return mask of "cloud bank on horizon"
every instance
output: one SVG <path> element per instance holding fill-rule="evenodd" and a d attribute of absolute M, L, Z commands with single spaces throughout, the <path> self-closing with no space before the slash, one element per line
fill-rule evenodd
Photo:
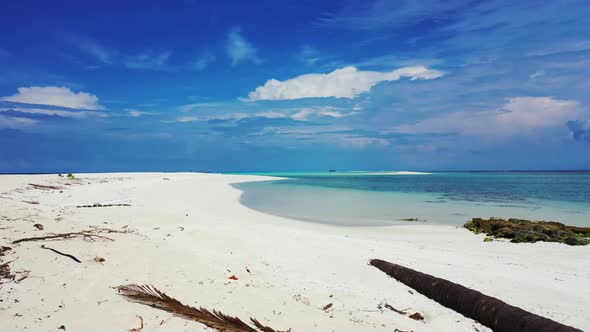
<path fill-rule="evenodd" d="M 105 6 L 71 1 L 67 14 L 41 0 L 28 7 L 15 2 L 6 5 L 12 14 L 0 23 L 0 111 L 0 172 L 155 170 L 212 170 L 229 171 L 355 169 L 590 169 L 590 26 L 585 23 L 590 10 L 588 1 L 568 0 L 563 3 L 514 3 L 506 0 L 426 2 L 372 0 L 364 3 L 288 1 L 288 5 L 223 1 L 185 2 L 162 8 L 150 3 Z M 19 30 L 8 29 L 25 20 L 38 22 L 40 29 L 21 25 Z M 131 14 L 135 24 L 127 24 Z"/>

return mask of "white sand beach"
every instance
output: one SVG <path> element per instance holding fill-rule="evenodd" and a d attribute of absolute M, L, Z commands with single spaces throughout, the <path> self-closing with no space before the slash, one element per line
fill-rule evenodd
<path fill-rule="evenodd" d="M 0 283 L 0 331 L 63 331 L 62 326 L 68 331 L 127 331 L 139 326 L 138 315 L 144 319 L 144 331 L 212 331 L 205 326 L 150 307 L 127 301 L 111 287 L 133 283 L 150 284 L 187 304 L 216 310 L 245 319 L 253 317 L 278 330 L 291 328 L 293 332 L 324 331 L 485 331 L 489 329 L 425 297 L 367 264 L 370 258 L 379 258 L 470 287 L 532 312 L 584 330 L 590 329 L 590 270 L 588 266 L 590 246 L 569 246 L 557 243 L 515 244 L 503 241 L 483 242 L 484 237 L 456 227 L 422 224 L 382 227 L 348 227 L 324 225 L 286 219 L 257 212 L 239 204 L 240 191 L 231 187 L 231 183 L 268 179 L 254 176 L 189 173 L 122 173 L 118 174 L 75 174 L 75 179 L 48 175 L 0 175 L 0 245 L 12 248 L 1 259 L 9 265 L 17 280 Z M 100 227 L 130 231 L 124 234 L 104 234 L 115 241 L 73 239 L 11 243 L 19 238 L 85 230 Z M 416 321 L 386 309 L 379 310 L 378 305 L 385 302 L 398 309 L 422 313 L 425 321 Z M 74 256 L 82 263 L 41 248 L 41 244 Z M 95 203 L 132 205 L 95 208 L 75 207 Z M 60 190 L 32 188 L 29 183 L 64 187 Z M 34 224 L 43 224 L 43 230 L 35 229 Z M 104 262 L 95 261 L 96 256 L 104 258 Z"/>

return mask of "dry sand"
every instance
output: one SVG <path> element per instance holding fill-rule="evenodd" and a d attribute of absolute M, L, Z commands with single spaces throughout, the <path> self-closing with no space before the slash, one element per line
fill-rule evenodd
<path fill-rule="evenodd" d="M 474 235 L 466 230 L 448 226 L 416 225 L 384 227 L 337 227 L 290 220 L 254 211 L 239 204 L 240 191 L 228 185 L 236 182 L 260 180 L 264 177 L 185 173 L 128 173 L 124 174 L 80 174 L 73 180 L 52 175 L 0 176 L 0 245 L 13 248 L 2 260 L 16 260 L 9 265 L 18 278 L 29 274 L 25 280 L 0 284 L 0 331 L 58 331 L 62 325 L 69 331 L 125 331 L 139 326 L 138 314 L 146 322 L 143 331 L 211 331 L 204 326 L 149 307 L 126 301 L 110 287 L 131 283 L 151 284 L 187 304 L 214 309 L 243 318 L 252 316 L 277 329 L 292 328 L 292 332 L 313 331 L 451 331 L 490 331 L 481 325 L 414 292 L 366 263 L 372 258 L 380 258 L 459 283 L 533 312 L 585 330 L 590 328 L 590 272 L 588 264 L 590 247 L 572 247 L 556 243 L 514 244 L 498 241 L 483 243 L 483 236 Z M 15 239 L 52 233 L 77 231 L 97 226 L 134 231 L 129 234 L 107 234 L 116 241 L 89 242 L 78 239 L 10 244 Z M 426 319 L 422 322 L 377 307 L 383 301 L 396 308 L 421 313 Z M 79 205 L 95 203 L 128 203 L 131 207 L 75 208 Z M 34 189 L 28 183 L 64 186 L 63 191 Z M 77 257 L 82 263 L 40 248 L 42 244 Z M 98 256 L 106 259 L 102 264 L 93 259 Z M 43 231 L 33 227 L 37 223 L 44 225 Z M 329 303 L 334 304 L 328 311 L 321 310 Z M 239 280 L 227 279 L 234 274 Z M 23 203 L 37 200 L 39 204 Z"/>

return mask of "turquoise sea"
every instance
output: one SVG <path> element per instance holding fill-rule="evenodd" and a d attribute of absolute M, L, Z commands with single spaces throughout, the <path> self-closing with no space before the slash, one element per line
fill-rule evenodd
<path fill-rule="evenodd" d="M 316 173 L 248 173 L 253 174 L 281 177 L 285 179 L 236 184 L 235 187 L 243 191 L 241 202 L 250 208 L 275 215 L 301 220 L 339 225 L 358 226 L 379 226 L 414 223 L 459 225 L 474 217 L 496 217 L 559 221 L 569 225 L 590 226 L 590 172 L 444 172 L 424 173 L 402 172 L 320 172 Z M 401 221 L 407 218 L 418 218 L 417 222 Z"/>

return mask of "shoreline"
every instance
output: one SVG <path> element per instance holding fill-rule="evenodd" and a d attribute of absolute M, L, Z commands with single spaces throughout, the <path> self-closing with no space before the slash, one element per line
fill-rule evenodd
<path fill-rule="evenodd" d="M 384 259 L 470 287 L 535 313 L 584 330 L 590 328 L 590 291 L 583 287 L 590 278 L 585 262 L 590 250 L 586 247 L 573 247 L 552 243 L 516 244 L 499 241 L 484 244 L 483 237 L 452 226 L 436 225 L 401 225 L 377 227 L 332 226 L 288 219 L 259 212 L 240 204 L 241 192 L 230 184 L 259 180 L 277 180 L 258 176 L 205 173 L 98 173 L 75 175 L 75 183 L 55 175 L 0 175 L 0 245 L 13 247 L 3 261 L 16 260 L 10 265 L 13 272 L 29 270 L 29 276 L 20 282 L 0 284 L 0 330 L 52 331 L 63 325 L 70 331 L 127 330 L 137 326 L 137 314 L 145 320 L 145 331 L 206 331 L 204 326 L 158 310 L 126 301 L 110 287 L 131 283 L 148 283 L 188 304 L 217 310 L 243 318 L 255 317 L 265 324 L 278 329 L 291 328 L 295 331 L 390 331 L 394 329 L 424 331 L 490 331 L 485 327 L 416 293 L 410 294 L 407 287 L 389 278 L 366 264 L 370 258 Z M 7 244 L 18 238 L 86 229 L 91 226 L 130 229 L 135 233 L 111 235 L 115 241 L 89 242 L 77 239 L 59 241 Z M 425 316 L 425 322 L 420 322 L 376 308 L 383 300 L 397 308 L 409 307 Z M 81 265 L 39 247 L 42 243 L 80 258 Z M 74 206 L 97 203 L 130 203 L 131 207 L 78 208 Z M 63 186 L 63 193 L 56 190 L 26 189 L 29 183 Z M 34 223 L 43 224 L 44 230 L 35 230 Z M 105 258 L 103 263 L 94 262 L 95 257 Z M 328 303 L 334 304 L 328 311 L 322 310 Z M 37 206 L 23 201 L 39 201 Z M 239 280 L 227 279 L 234 274 Z"/>

